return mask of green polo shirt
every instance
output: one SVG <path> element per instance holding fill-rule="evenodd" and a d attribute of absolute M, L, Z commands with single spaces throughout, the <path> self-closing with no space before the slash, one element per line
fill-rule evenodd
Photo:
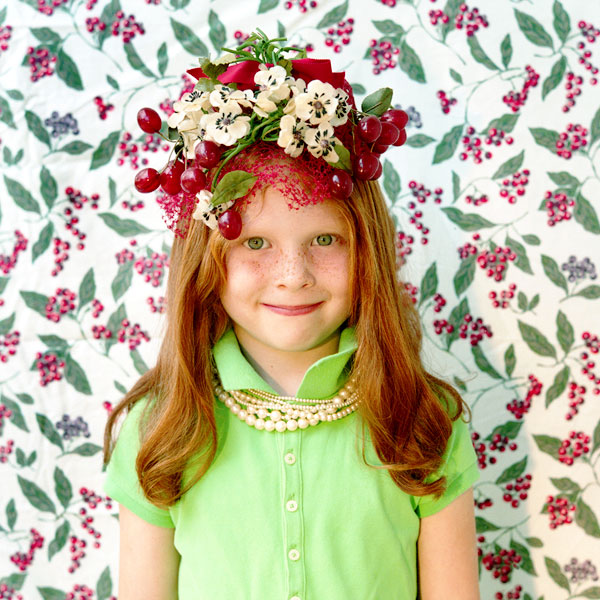
<path fill-rule="evenodd" d="M 135 457 L 139 446 L 137 425 L 144 401 L 139 401 L 127 415 L 108 467 L 104 490 L 110 496 L 148 522 L 175 529 L 174 544 L 181 556 L 179 575 L 179 600 L 415 600 L 417 593 L 416 548 L 420 519 L 439 511 L 470 487 L 478 478 L 476 457 L 465 422 L 455 421 L 441 472 L 447 476 L 448 489 L 440 499 L 410 496 L 398 488 L 386 470 L 376 470 L 365 465 L 360 455 L 361 429 L 357 412 L 332 422 L 281 433 L 254 429 L 234 415 L 220 401 L 214 401 L 219 441 L 215 461 L 200 481 L 167 511 L 150 504 L 141 493 L 135 470 Z M 320 399 L 333 396 L 346 381 L 348 361 L 357 347 L 352 327 L 341 333 L 338 353 L 316 361 L 307 371 L 298 391 L 298 397 Z M 224 389 L 257 389 L 273 391 L 244 358 L 232 329 L 216 343 L 212 351 Z M 371 443 L 367 440 L 366 457 L 370 464 L 381 464 Z"/>

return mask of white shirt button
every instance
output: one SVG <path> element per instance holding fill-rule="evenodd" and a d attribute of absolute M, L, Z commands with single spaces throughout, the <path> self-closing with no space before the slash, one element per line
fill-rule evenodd
<path fill-rule="evenodd" d="M 289 551 L 288 556 L 291 559 L 289 560 L 297 561 L 300 557 L 300 553 L 297 549 L 293 549 Z"/>
<path fill-rule="evenodd" d="M 292 465 L 295 463 L 296 459 L 295 455 L 292 453 L 287 453 L 284 458 L 284 459 L 287 464 Z"/>
<path fill-rule="evenodd" d="M 289 599 L 290 600 L 301 600 L 299 596 L 294 596 Z"/>
<path fill-rule="evenodd" d="M 294 500 L 289 500 L 286 504 L 286 509 L 290 512 L 294 512 L 297 510 L 298 506 L 297 502 Z"/>

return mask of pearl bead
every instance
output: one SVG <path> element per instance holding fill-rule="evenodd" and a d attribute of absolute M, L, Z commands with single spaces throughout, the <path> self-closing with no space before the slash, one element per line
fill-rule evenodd
<path fill-rule="evenodd" d="M 300 429 L 306 429 L 309 425 L 309 421 L 304 418 L 300 417 L 298 421 L 298 425 Z"/>
<path fill-rule="evenodd" d="M 281 413 L 277 410 L 274 410 L 271 414 L 270 416 L 272 421 L 279 422 L 282 417 Z"/>
<path fill-rule="evenodd" d="M 288 431 L 293 431 L 297 429 L 298 427 L 298 422 L 294 420 L 289 420 L 288 422 L 287 420 L 286 426 Z"/>
<path fill-rule="evenodd" d="M 255 416 L 249 413 L 245 419 L 245 420 L 248 425 L 253 426 L 255 425 L 256 421 L 257 420 Z"/>
<path fill-rule="evenodd" d="M 309 424 L 312 426 L 316 426 L 319 422 L 319 420 L 320 419 L 312 417 L 314 418 L 309 419 Z"/>
<path fill-rule="evenodd" d="M 270 432 L 274 430 L 275 428 L 275 424 L 273 421 L 269 420 L 265 422 L 265 430 Z"/>
<path fill-rule="evenodd" d="M 235 414 L 237 415 L 241 409 L 240 405 L 236 403 L 233 403 L 235 404 L 231 407 L 231 411 Z"/>
<path fill-rule="evenodd" d="M 237 413 L 238 418 L 241 420 L 245 420 L 248 415 L 248 413 L 246 410 L 242 409 Z"/>
<path fill-rule="evenodd" d="M 227 398 L 225 401 L 225 405 L 229 408 L 231 408 L 233 405 L 235 401 L 231 398 Z"/>
<path fill-rule="evenodd" d="M 257 414 L 260 419 L 264 419 L 268 416 L 268 412 L 264 408 L 260 408 L 257 412 Z"/>
<path fill-rule="evenodd" d="M 286 430 L 287 428 L 286 422 L 282 420 L 278 420 L 275 424 L 275 428 L 278 432 L 282 432 Z"/>
<path fill-rule="evenodd" d="M 254 427 L 259 430 L 263 430 L 265 427 L 265 422 L 263 419 L 259 418 L 255 421 Z"/>

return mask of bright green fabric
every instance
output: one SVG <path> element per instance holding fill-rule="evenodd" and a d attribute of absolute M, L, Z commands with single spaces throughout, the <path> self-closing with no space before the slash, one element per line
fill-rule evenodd
<path fill-rule="evenodd" d="M 136 476 L 134 463 L 138 445 L 137 425 L 144 402 L 138 402 L 126 418 L 106 473 L 105 492 L 148 522 L 165 527 L 175 527 L 175 545 L 181 556 L 178 600 L 415 600 L 417 591 L 416 570 L 416 544 L 420 519 L 444 508 L 478 479 L 476 458 L 465 422 L 455 422 L 442 471 L 448 479 L 448 491 L 439 499 L 409 496 L 396 486 L 386 470 L 367 468 L 360 455 L 361 430 L 356 413 L 337 421 L 284 433 L 260 431 L 239 420 L 220 401 L 215 403 L 219 442 L 216 460 L 202 479 L 168 512 L 156 508 L 143 497 Z M 356 347 L 353 329 L 343 330 L 338 353 L 314 363 L 305 375 L 297 396 L 316 399 L 330 397 L 346 380 L 345 366 Z M 231 329 L 212 349 L 219 373 L 225 389 L 269 388 L 244 357 Z M 366 452 L 369 464 L 381 464 L 369 441 Z"/>

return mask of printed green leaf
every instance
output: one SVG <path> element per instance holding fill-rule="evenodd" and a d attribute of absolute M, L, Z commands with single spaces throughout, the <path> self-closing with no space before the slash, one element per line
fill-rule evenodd
<path fill-rule="evenodd" d="M 113 131 L 103 139 L 92 155 L 92 160 L 90 166 L 90 170 L 96 169 L 108 163 L 112 159 L 118 143 L 120 135 L 120 131 Z"/>
<path fill-rule="evenodd" d="M 475 213 L 464 213 L 457 208 L 447 207 L 442 209 L 442 210 L 452 222 L 465 231 L 476 231 L 480 229 L 496 226 L 495 224 Z"/>
<path fill-rule="evenodd" d="M 189 4 L 191 0 L 170 0 L 171 2 L 171 6 L 177 10 L 178 9 L 184 8 Z"/>
<path fill-rule="evenodd" d="M 107 23 L 113 23 L 115 20 L 115 15 L 121 8 L 119 0 L 112 0 L 105 5 L 100 16 L 100 21 Z M 111 27 L 107 27 L 103 30 L 98 32 L 97 36 L 98 38 L 98 43 L 101 49 L 105 40 L 111 36 Z"/>
<path fill-rule="evenodd" d="M 501 528 L 497 526 L 483 518 L 477 515 L 475 518 L 476 525 L 476 529 L 477 533 L 483 533 L 487 531 L 495 531 Z"/>
<path fill-rule="evenodd" d="M 394 205 L 397 199 L 401 189 L 401 184 L 399 175 L 393 165 L 389 160 L 385 159 L 383 170 L 383 185 L 391 204 Z"/>
<path fill-rule="evenodd" d="M 277 24 L 278 26 L 278 37 L 287 37 L 286 34 L 286 30 L 284 25 L 278 20 Z M 354 84 L 351 84 L 352 87 L 354 87 Z"/>
<path fill-rule="evenodd" d="M 497 379 L 502 379 L 502 376 L 496 371 L 488 360 L 485 356 L 479 345 L 471 346 L 471 351 L 474 357 L 475 363 L 480 370 L 486 373 L 491 377 Z"/>
<path fill-rule="evenodd" d="M 393 93 L 392 88 L 384 87 L 386 88 L 381 88 L 364 98 L 361 104 L 361 110 L 365 113 L 380 116 L 390 107 Z"/>
<path fill-rule="evenodd" d="M 38 202 L 33 197 L 30 192 L 23 187 L 20 183 L 4 175 L 4 181 L 7 189 L 14 202 L 23 210 L 30 212 L 34 212 L 38 214 L 42 214 Z"/>
<path fill-rule="evenodd" d="M 69 453 L 87 457 L 93 456 L 102 450 L 102 447 L 92 443 L 85 443 L 70 451 Z"/>
<path fill-rule="evenodd" d="M 91 395 L 92 393 L 89 383 L 84 371 L 77 361 L 68 353 L 65 358 L 65 368 L 64 372 L 66 381 L 72 385 L 76 390 L 83 394 Z"/>
<path fill-rule="evenodd" d="M 55 45 L 60 43 L 62 41 L 60 36 L 55 32 L 47 27 L 42 27 L 40 28 L 30 28 L 31 33 L 36 37 L 36 39 L 44 44 L 51 44 Z"/>
<path fill-rule="evenodd" d="M 403 39 L 400 45 L 400 53 L 398 59 L 398 65 L 409 77 L 411 79 L 420 83 L 425 83 L 426 81 L 425 75 L 421 61 L 418 55 L 408 43 Z"/>
<path fill-rule="evenodd" d="M 67 350 L 69 346 L 68 341 L 58 336 L 53 334 L 47 335 L 41 335 L 41 333 L 38 337 L 47 347 L 52 349 L 56 351 L 62 351 L 63 353 Z"/>
<path fill-rule="evenodd" d="M 110 574 L 110 570 L 108 566 L 103 570 L 100 576 L 97 583 L 96 588 L 97 600 L 106 600 L 112 596 L 112 582 Z"/>
<path fill-rule="evenodd" d="M 40 175 L 40 180 L 41 184 L 40 191 L 43 198 L 49 208 L 51 209 L 58 195 L 57 182 L 46 167 L 43 165 Z"/>
<path fill-rule="evenodd" d="M 89 149 L 93 147 L 92 145 L 81 141 L 76 140 L 68 143 L 62 147 L 56 150 L 59 152 L 65 152 L 70 155 L 77 155 L 81 154 Z"/>
<path fill-rule="evenodd" d="M 362 84 L 358 83 L 352 83 L 351 86 L 354 95 L 362 95 L 366 93 L 366 89 Z"/>
<path fill-rule="evenodd" d="M 525 572 L 531 575 L 536 576 L 537 574 L 534 567 L 529 550 L 527 547 L 512 539 L 510 543 L 510 548 L 515 550 L 522 558 L 520 566 Z"/>
<path fill-rule="evenodd" d="M 448 23 L 442 24 L 441 28 L 444 41 L 448 33 L 454 29 L 455 18 L 459 12 L 459 8 L 462 3 L 462 0 L 448 0 L 443 10 L 443 11 L 448 17 Z"/>
<path fill-rule="evenodd" d="M 39 587 L 37 588 L 41 595 L 43 600 L 64 600 L 67 594 L 65 592 L 55 588 L 47 587 Z"/>
<path fill-rule="evenodd" d="M 568 478 L 565 477 L 561 478 L 549 478 L 553 484 L 559 491 L 564 492 L 579 492 L 581 488 L 577 483 Z"/>
<path fill-rule="evenodd" d="M 6 507 L 5 511 L 7 519 L 7 523 L 10 530 L 12 531 L 16 522 L 17 517 L 17 513 L 14 498 L 11 498 Z"/>
<path fill-rule="evenodd" d="M 535 294 L 533 298 L 530 301 L 527 307 L 527 310 L 531 310 L 536 307 L 539 303 L 540 298 L 539 294 Z"/>
<path fill-rule="evenodd" d="M 12 412 L 10 419 L 11 423 L 20 429 L 26 432 L 30 432 L 28 428 L 20 407 L 17 403 L 2 394 L 1 398 L 1 402 Z"/>
<path fill-rule="evenodd" d="M 70 56 L 61 47 L 58 51 L 56 65 L 56 73 L 60 79 L 64 81 L 71 88 L 79 91 L 83 90 L 83 86 L 80 74 L 76 64 Z M 124 44 L 126 51 L 130 44 Z"/>
<path fill-rule="evenodd" d="M 592 510 L 584 501 L 581 497 L 576 501 L 575 521 L 586 533 L 588 535 L 596 538 L 600 538 L 600 526 L 596 516 Z"/>
<path fill-rule="evenodd" d="M 548 356 L 556 358 L 556 350 L 543 334 L 538 329 L 519 320 L 518 319 L 518 324 L 521 335 L 523 339 L 532 351 L 541 356 Z"/>
<path fill-rule="evenodd" d="M 32 248 L 32 263 L 42 254 L 47 250 L 50 245 L 54 231 L 54 226 L 52 221 L 48 221 L 37 240 L 34 244 Z"/>
<path fill-rule="evenodd" d="M 96 291 L 96 285 L 95 283 L 93 267 L 91 267 L 86 273 L 80 285 L 79 290 L 79 303 L 78 310 L 79 310 L 93 299 L 95 295 Z"/>
<path fill-rule="evenodd" d="M 118 82 L 114 78 L 107 74 L 106 77 L 106 79 L 108 83 L 113 89 L 118 90 L 120 89 Z"/>
<path fill-rule="evenodd" d="M 45 492 L 35 483 L 26 479 L 19 475 L 17 475 L 19 485 L 23 494 L 33 507 L 43 512 L 48 512 L 56 514 L 56 509 L 54 504 Z"/>
<path fill-rule="evenodd" d="M 544 435 L 543 434 L 537 435 L 534 434 L 533 437 L 540 451 L 541 451 L 549 455 L 554 459 L 558 460 L 558 451 L 561 446 L 561 440 L 555 437 Z"/>
<path fill-rule="evenodd" d="M 567 64 L 566 58 L 563 55 L 553 66 L 549 76 L 544 80 L 542 88 L 542 99 L 545 99 L 546 96 L 560 84 L 565 72 Z"/>
<path fill-rule="evenodd" d="M 7 6 L 4 7 L 4 8 L 0 10 L 0 24 L 1 26 L 4 22 L 6 17 L 7 11 Z"/>
<path fill-rule="evenodd" d="M 458 198 L 460 194 L 460 178 L 456 172 L 452 170 L 452 178 L 453 194 L 453 198 L 455 202 Z"/>
<path fill-rule="evenodd" d="M 600 599 L 600 588 L 599 586 L 596 586 L 589 588 L 578 593 L 578 596 L 591 599 Z"/>
<path fill-rule="evenodd" d="M 438 285 L 437 266 L 435 260 L 429 267 L 422 279 L 420 288 L 421 290 L 421 296 L 419 302 L 419 306 L 425 301 L 434 295 L 437 291 Z"/>
<path fill-rule="evenodd" d="M 513 50 L 510 35 L 506 34 L 502 41 L 500 48 L 503 66 L 507 68 L 509 64 L 512 57 Z"/>
<path fill-rule="evenodd" d="M 516 240 L 507 236 L 505 240 L 506 245 L 514 251 L 516 255 L 515 266 L 524 272 L 529 274 L 533 274 L 528 257 L 526 251 L 525 247 Z"/>
<path fill-rule="evenodd" d="M 600 298 L 600 286 L 596 285 L 591 285 L 581 290 L 574 295 L 581 296 L 588 299 L 595 299 Z"/>
<path fill-rule="evenodd" d="M 465 296 L 457 306 L 453 308 L 447 321 L 454 327 L 452 333 L 447 334 L 447 349 L 449 349 L 451 345 L 458 337 L 458 330 L 460 325 L 464 320 L 464 316 L 470 311 L 467 298 Z"/>
<path fill-rule="evenodd" d="M 279 3 L 279 0 L 260 0 L 259 8 L 258 9 L 257 14 L 261 14 L 270 10 L 277 7 Z"/>
<path fill-rule="evenodd" d="M 166 70 L 168 63 L 168 54 L 167 45 L 164 41 L 159 48 L 157 54 L 158 70 L 161 76 L 163 76 Z"/>
<path fill-rule="evenodd" d="M 457 376 L 453 376 L 453 380 L 456 387 L 462 391 L 466 393 L 467 389 L 466 384 L 459 378 Z"/>
<path fill-rule="evenodd" d="M 10 89 L 12 90 L 7 90 L 7 94 L 11 99 L 16 100 L 23 100 L 24 96 L 20 90 L 16 89 Z"/>
<path fill-rule="evenodd" d="M 143 375 L 147 370 L 148 372 L 148 367 L 137 349 L 135 349 L 129 352 L 132 358 L 134 366 L 140 375 Z"/>
<path fill-rule="evenodd" d="M 547 174 L 554 183 L 563 188 L 569 188 L 574 189 L 578 188 L 581 184 L 579 180 L 568 172 L 562 171 L 560 172 L 548 172 Z"/>
<path fill-rule="evenodd" d="M 436 140 L 429 136 L 422 134 L 416 134 L 406 139 L 405 145 L 416 148 L 420 148 L 425 146 Z"/>
<path fill-rule="evenodd" d="M 463 82 L 462 76 L 456 71 L 453 69 L 449 69 L 450 76 L 454 79 L 457 83 L 462 84 Z"/>
<path fill-rule="evenodd" d="M 519 291 L 517 295 L 518 305 L 519 310 L 524 311 L 528 310 L 527 309 L 528 301 L 526 296 L 523 292 Z"/>
<path fill-rule="evenodd" d="M 585 230 L 595 234 L 600 234 L 600 224 L 596 212 L 589 201 L 579 192 L 577 195 L 573 215 L 576 221 L 583 226 Z"/>
<path fill-rule="evenodd" d="M 73 496 L 72 487 L 70 482 L 63 471 L 59 467 L 55 467 L 54 473 L 55 493 L 64 508 L 68 508 L 69 503 Z"/>
<path fill-rule="evenodd" d="M 593 145 L 598 138 L 600 138 L 600 107 L 594 117 L 591 124 L 590 128 L 590 132 L 591 138 L 590 145 Z"/>
<path fill-rule="evenodd" d="M 457 296 L 462 295 L 468 288 L 471 284 L 474 278 L 476 267 L 476 258 L 474 255 L 470 255 L 461 261 L 459 268 L 454 276 L 453 281 L 455 292 Z"/>
<path fill-rule="evenodd" d="M 594 454 L 596 450 L 600 447 L 600 420 L 599 420 L 595 427 L 594 432 L 592 438 L 592 454 Z"/>
<path fill-rule="evenodd" d="M 521 476 L 525 470 L 525 467 L 527 467 L 527 456 L 524 456 L 521 460 L 511 465 L 505 469 L 496 481 L 498 485 L 512 481 Z"/>
<path fill-rule="evenodd" d="M 467 37 L 467 42 L 471 52 L 471 54 L 476 61 L 482 64 L 486 67 L 491 70 L 500 70 L 495 63 L 490 59 L 481 46 L 475 35 L 471 35 L 473 36 Z"/>
<path fill-rule="evenodd" d="M 56 530 L 54 538 L 49 545 L 48 550 L 48 561 L 65 546 L 70 530 L 70 525 L 66 519 Z"/>
<path fill-rule="evenodd" d="M 505 436 L 511 439 L 515 439 L 517 436 L 523 424 L 523 421 L 509 421 L 501 425 L 496 426 L 493 430 L 485 439 L 489 441 L 497 434 L 503 437 Z"/>
<path fill-rule="evenodd" d="M 113 332 L 112 338 L 105 339 L 104 343 L 106 349 L 106 353 L 108 353 L 111 347 L 117 342 L 115 333 L 121 328 L 121 324 L 123 320 L 127 318 L 127 314 L 125 308 L 122 303 L 109 317 L 107 325 L 107 329 Z"/>
<path fill-rule="evenodd" d="M 10 128 L 16 129 L 16 125 L 14 119 L 10 106 L 7 100 L 0 96 L 0 121 L 5 122 Z"/>
<path fill-rule="evenodd" d="M 127 59 L 131 67 L 139 71 L 144 75 L 149 78 L 153 78 L 156 76 L 154 74 L 146 65 L 135 49 L 135 48 L 131 42 L 124 44 L 124 48 Z"/>
<path fill-rule="evenodd" d="M 221 48 L 225 45 L 226 39 L 226 31 L 224 26 L 216 12 L 211 9 L 209 13 L 208 21 L 209 25 L 209 37 L 218 54 L 221 54 Z"/>
<path fill-rule="evenodd" d="M 492 177 L 494 179 L 500 179 L 513 174 L 518 171 L 521 167 L 523 163 L 524 157 L 524 149 L 519 154 L 515 156 L 508 160 L 499 167 Z"/>
<path fill-rule="evenodd" d="M 539 46 L 553 48 L 553 44 L 551 36 L 547 33 L 541 24 L 532 16 L 515 9 L 514 11 L 519 27 L 527 39 L 532 43 Z"/>
<path fill-rule="evenodd" d="M 133 261 L 127 261 L 126 263 L 122 263 L 119 267 L 118 273 L 112 282 L 111 287 L 113 298 L 116 301 L 123 296 L 126 291 L 130 288 L 133 275 Z"/>
<path fill-rule="evenodd" d="M 195 56 L 208 56 L 208 49 L 204 44 L 189 27 L 188 27 L 172 18 L 170 20 L 173 31 L 176 38 L 181 44 L 185 50 Z M 274 0 L 275 4 L 269 8 L 273 8 L 278 5 L 278 0 Z M 262 1 L 273 4 L 273 0 Z"/>
<path fill-rule="evenodd" d="M 345 0 L 343 3 L 332 9 L 327 13 L 324 16 L 317 25 L 318 29 L 326 28 L 338 23 L 339 21 L 343 20 L 346 15 L 348 7 L 348 0 Z"/>
<path fill-rule="evenodd" d="M 556 318 L 557 330 L 557 338 L 565 354 L 568 353 L 574 341 L 574 330 L 566 315 L 561 311 L 559 310 Z"/>
<path fill-rule="evenodd" d="M 378 31 L 385 35 L 392 36 L 399 36 L 404 34 L 405 32 L 404 28 L 396 22 L 390 19 L 378 21 L 372 21 L 373 25 L 375 26 Z M 336 20 L 326 26 L 331 25 L 337 22 Z M 324 25 L 319 24 L 318 27 L 322 27 Z"/>
<path fill-rule="evenodd" d="M 0 335 L 4 336 L 13 328 L 15 319 L 15 313 L 13 312 L 10 316 L 0 321 Z"/>
<path fill-rule="evenodd" d="M 513 343 L 507 349 L 504 355 L 505 370 L 508 376 L 511 377 L 515 367 L 516 363 L 516 358 Z"/>
<path fill-rule="evenodd" d="M 568 293 L 567 283 L 566 279 L 560 270 L 555 260 L 548 256 L 542 254 L 542 263 L 544 271 L 547 277 L 557 286 L 562 288 Z"/>
<path fill-rule="evenodd" d="M 488 135 L 491 129 L 495 129 L 499 131 L 503 131 L 506 133 L 512 132 L 517 122 L 519 117 L 519 113 L 508 113 L 498 118 L 494 118 L 489 124 L 481 133 Z"/>
<path fill-rule="evenodd" d="M 570 24 L 570 19 L 568 13 L 564 9 L 561 3 L 557 0 L 555 0 L 553 6 L 553 16 L 554 14 L 553 25 L 555 30 L 561 42 L 565 42 L 571 29 Z"/>
<path fill-rule="evenodd" d="M 543 543 L 539 538 L 535 537 L 526 537 L 526 542 L 532 547 L 538 548 L 543 547 Z"/>
<path fill-rule="evenodd" d="M 541 146 L 547 149 L 553 153 L 555 153 L 556 149 L 556 143 L 559 139 L 559 133 L 556 131 L 543 128 L 528 128 L 533 136 L 536 143 Z"/>
<path fill-rule="evenodd" d="M 45 308 L 48 301 L 48 297 L 36 292 L 33 292 L 21 290 L 20 293 L 27 306 L 45 318 L 46 318 L 46 313 Z"/>
<path fill-rule="evenodd" d="M 452 157 L 455 152 L 461 137 L 463 126 L 461 125 L 457 125 L 447 132 L 436 147 L 433 160 L 433 164 L 437 164 Z"/>
<path fill-rule="evenodd" d="M 228 173 L 221 178 L 215 189 L 211 202 L 212 206 L 218 206 L 219 204 L 245 196 L 255 184 L 257 177 L 245 171 L 237 170 Z"/>
<path fill-rule="evenodd" d="M 570 373 L 570 368 L 566 366 L 557 373 L 552 384 L 548 389 L 546 393 L 545 406 L 548 407 L 552 401 L 561 396 L 566 389 Z"/>
<path fill-rule="evenodd" d="M 58 447 L 62 450 L 64 449 L 62 438 L 54 426 L 54 425 L 46 415 L 40 413 L 36 413 L 36 419 L 39 428 L 43 436 L 50 442 Z"/>
<path fill-rule="evenodd" d="M 26 110 L 25 113 L 26 122 L 29 130 L 33 133 L 35 137 L 50 148 L 51 144 L 50 137 L 40 118 L 34 113 L 32 111 Z"/>

